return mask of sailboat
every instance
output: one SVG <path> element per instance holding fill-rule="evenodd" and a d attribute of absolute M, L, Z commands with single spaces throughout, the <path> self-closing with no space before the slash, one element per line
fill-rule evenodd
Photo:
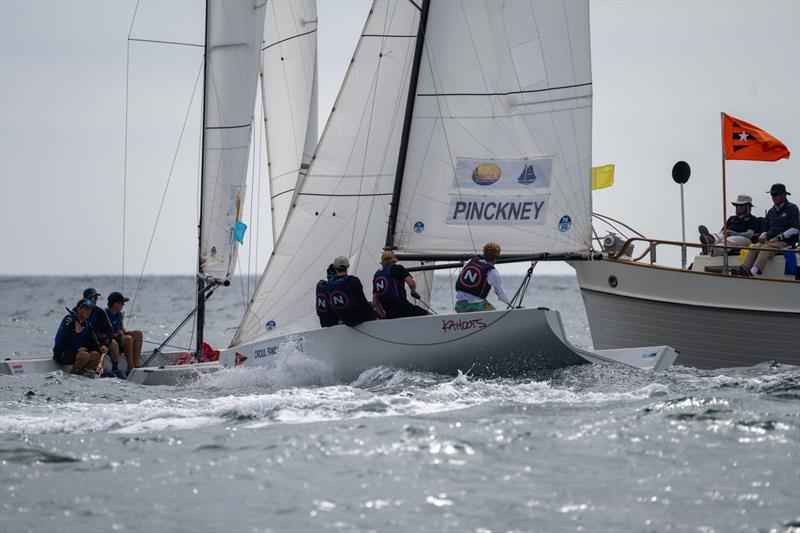
<path fill-rule="evenodd" d="M 207 0 L 206 7 L 202 162 L 196 307 L 173 334 L 196 316 L 197 353 L 202 353 L 205 302 L 219 286 L 228 286 L 235 268 L 238 248 L 244 228 L 242 221 L 250 141 L 254 124 L 253 110 L 260 76 L 266 127 L 269 134 L 267 145 L 270 161 L 270 186 L 272 191 L 287 189 L 291 193 L 302 177 L 316 142 L 316 70 L 316 4 L 314 0 L 279 1 L 247 0 L 234 2 Z M 141 383 L 170 383 L 179 378 L 217 369 L 217 362 L 191 365 L 173 365 L 179 353 L 162 353 L 158 348 L 151 354 L 142 354 L 149 365 L 131 372 L 127 379 Z M 0 374 L 24 374 L 67 369 L 48 356 L 0 360 Z M 292 198 L 292 194 L 272 194 L 273 228 L 279 229 Z M 170 335 L 161 346 L 169 345 Z"/>
<path fill-rule="evenodd" d="M 225 367 L 271 364 L 282 349 L 295 349 L 327 364 L 338 377 L 350 380 L 369 367 L 388 365 L 447 373 L 461 370 L 484 376 L 511 376 L 588 362 L 615 361 L 642 368 L 665 368 L 676 358 L 673 349 L 661 346 L 603 352 L 579 349 L 568 342 L 557 311 L 525 308 L 367 322 L 355 327 L 320 328 L 312 308 L 315 285 L 333 256 L 347 255 L 354 275 L 369 281 L 383 249 L 390 249 L 415 270 L 430 271 L 474 255 L 486 240 L 500 240 L 508 262 L 587 258 L 591 234 L 591 81 L 588 2 L 547 3 L 532 1 L 498 2 L 397 1 L 375 0 L 348 71 L 310 166 L 297 191 L 272 255 L 229 349 L 221 351 L 220 364 Z M 530 169 L 536 180 L 518 179 Z"/>

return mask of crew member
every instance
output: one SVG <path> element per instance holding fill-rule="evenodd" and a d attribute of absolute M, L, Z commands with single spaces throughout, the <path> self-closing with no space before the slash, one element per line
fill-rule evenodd
<path fill-rule="evenodd" d="M 797 243 L 800 232 L 800 218 L 798 206 L 788 201 L 787 196 L 791 194 L 786 191 L 785 184 L 777 183 L 771 186 L 770 192 L 774 205 L 767 213 L 765 223 L 765 231 L 758 236 L 758 243 L 753 246 L 761 250 L 749 250 L 745 258 L 736 273 L 745 276 L 761 275 L 766 264 L 778 250 L 781 250 Z"/>
<path fill-rule="evenodd" d="M 505 291 L 500 273 L 495 269 L 494 264 L 498 258 L 502 248 L 496 242 L 489 242 L 484 245 L 482 258 L 474 257 L 463 264 L 456 283 L 456 298 L 455 311 L 459 313 L 496 310 L 494 306 L 485 299 L 492 288 L 502 303 L 510 304 L 510 299 Z"/>
<path fill-rule="evenodd" d="M 92 302 L 88 300 L 80 300 L 74 310 L 63 318 L 56 333 L 53 350 L 53 357 L 56 362 L 63 365 L 72 365 L 71 374 L 84 375 L 94 378 L 95 370 L 99 365 L 102 353 L 106 352 L 106 347 L 100 345 L 88 320 L 92 309 Z"/>
<path fill-rule="evenodd" d="M 321 280 L 317 283 L 315 297 L 315 309 L 320 322 L 321 327 L 331 327 L 339 324 L 339 317 L 337 313 L 330 304 L 330 289 L 329 285 L 336 277 L 336 272 L 333 264 L 329 264 L 327 271 L 327 280 Z"/>
<path fill-rule="evenodd" d="M 398 260 L 392 251 L 384 251 L 381 256 L 381 269 L 377 270 L 373 278 L 373 305 L 379 317 L 388 319 L 417 316 L 425 316 L 429 312 L 409 302 L 406 295 L 405 285 L 408 285 L 412 297 L 421 301 L 421 297 L 416 291 L 416 283 L 414 279 L 404 266 L 396 264 Z"/>
<path fill-rule="evenodd" d="M 83 300 L 92 302 L 92 309 L 88 321 L 92 327 L 95 335 L 99 343 L 106 348 L 112 363 L 112 368 L 111 372 L 117 377 L 124 378 L 118 367 L 118 363 L 120 350 L 120 345 L 113 335 L 111 322 L 103 309 L 97 307 L 97 302 L 101 295 L 93 288 L 86 288 L 83 293 Z"/>
<path fill-rule="evenodd" d="M 122 310 L 129 298 L 123 296 L 122 293 L 116 291 L 109 294 L 107 301 L 107 307 L 105 310 L 111 329 L 112 338 L 122 350 L 126 360 L 128 372 L 134 368 L 140 367 L 140 359 L 143 342 L 143 332 L 138 330 L 126 330 L 124 326 L 124 313 Z"/>
<path fill-rule="evenodd" d="M 339 256 L 334 259 L 333 263 L 336 273 L 336 278 L 329 285 L 330 305 L 341 318 L 343 323 L 352 327 L 366 321 L 374 320 L 374 311 L 364 295 L 362 283 L 358 277 L 348 275 L 349 261 L 347 257 Z"/>

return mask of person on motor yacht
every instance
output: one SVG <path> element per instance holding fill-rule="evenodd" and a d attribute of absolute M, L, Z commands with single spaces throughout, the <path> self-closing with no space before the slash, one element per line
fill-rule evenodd
<path fill-rule="evenodd" d="M 420 307 L 409 302 L 406 295 L 405 284 L 409 286 L 411 297 L 421 301 L 421 296 L 417 293 L 415 280 L 404 266 L 396 264 L 397 259 L 394 253 L 387 250 L 381 254 L 381 268 L 375 272 L 373 279 L 373 306 L 380 317 L 389 319 L 416 316 L 424 316 L 429 313 Z"/>
<path fill-rule="evenodd" d="M 743 276 L 750 276 L 761 275 L 766 264 L 778 251 L 797 244 L 800 231 L 800 216 L 797 205 L 788 201 L 787 196 L 791 194 L 786 189 L 785 184 L 775 183 L 768 192 L 772 197 L 774 205 L 767 213 L 765 223 L 765 231 L 758 236 L 758 243 L 753 246 L 760 250 L 749 250 L 745 258 L 736 273 Z"/>
<path fill-rule="evenodd" d="M 463 264 L 456 282 L 456 298 L 455 311 L 458 313 L 495 310 L 494 306 L 485 298 L 493 288 L 501 302 L 509 304 L 510 299 L 504 288 L 502 276 L 493 266 L 499 257 L 501 250 L 500 245 L 494 242 L 487 242 L 483 248 L 483 257 L 473 257 Z"/>
<path fill-rule="evenodd" d="M 751 214 L 752 205 L 752 198 L 748 195 L 738 195 L 737 200 L 731 203 L 735 208 L 735 214 L 728 218 L 720 233 L 711 234 L 706 226 L 702 225 L 698 227 L 701 243 L 721 245 L 727 241 L 727 245 L 742 248 L 750 246 L 758 226 L 757 217 Z M 713 256 L 722 256 L 727 251 L 723 248 L 707 248 L 703 247 L 703 254 L 709 253 Z M 732 251 L 736 253 L 737 249 Z"/>

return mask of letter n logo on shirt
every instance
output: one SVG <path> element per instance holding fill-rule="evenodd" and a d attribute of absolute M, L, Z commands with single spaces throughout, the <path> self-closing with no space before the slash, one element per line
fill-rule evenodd
<path fill-rule="evenodd" d="M 462 283 L 466 286 L 471 288 L 479 285 L 481 280 L 481 274 L 480 270 L 476 267 L 472 266 L 467 266 L 462 273 Z"/>

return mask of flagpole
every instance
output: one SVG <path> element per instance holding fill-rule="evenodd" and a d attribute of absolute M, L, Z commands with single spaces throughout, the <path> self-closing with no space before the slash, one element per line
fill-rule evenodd
<path fill-rule="evenodd" d="M 724 127 L 724 113 L 720 112 L 721 124 L 721 151 L 722 173 L 722 192 L 723 208 L 722 212 L 723 218 L 722 230 L 723 236 L 723 245 L 725 246 L 723 256 L 723 274 L 729 274 L 728 248 L 727 250 L 728 243 L 726 231 L 726 221 L 725 212 L 727 204 L 726 197 L 726 169 Z"/>

